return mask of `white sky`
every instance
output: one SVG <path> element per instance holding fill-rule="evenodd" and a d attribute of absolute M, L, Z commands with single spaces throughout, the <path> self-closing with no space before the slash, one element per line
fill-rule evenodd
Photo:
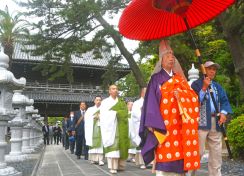
<path fill-rule="evenodd" d="M 10 0 L 0 0 L 0 9 L 3 10 L 4 10 L 6 5 L 8 6 L 10 14 L 11 13 L 12 13 L 16 11 L 16 12 L 20 12 L 24 10 L 22 9 L 15 4 L 14 1 Z"/>
<path fill-rule="evenodd" d="M 9 10 L 10 14 L 18 12 L 21 12 L 25 10 L 23 7 L 19 7 L 19 6 L 15 4 L 13 0 L 0 0 L 0 9 L 3 10 L 4 10 L 6 5 L 7 5 Z M 131 40 L 124 38 L 123 40 L 126 47 L 127 47 L 128 51 L 132 53 L 138 46 L 139 42 L 140 41 Z M 107 19 L 110 24 L 116 25 L 118 24 L 120 15 L 115 16 L 111 21 L 111 19 Z M 25 0 L 20 0 L 23 1 Z M 114 49 L 117 50 L 119 49 Z M 31 20 L 33 20 L 32 18 Z"/>

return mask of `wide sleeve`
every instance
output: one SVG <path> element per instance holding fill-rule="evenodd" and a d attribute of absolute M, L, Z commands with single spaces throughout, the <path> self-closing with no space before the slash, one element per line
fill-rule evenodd
<path fill-rule="evenodd" d="M 224 89 L 219 85 L 218 84 L 219 90 L 219 96 L 220 108 L 220 112 L 223 111 L 227 112 L 228 113 L 233 113 L 229 102 L 228 98 Z"/>
<path fill-rule="evenodd" d="M 79 111 L 75 111 L 73 119 L 73 128 L 76 129 L 77 127 L 76 126 L 77 122 L 79 119 L 80 115 Z"/>
<path fill-rule="evenodd" d="M 144 161 L 146 165 L 150 163 L 154 158 L 154 150 L 157 145 L 158 145 L 158 141 L 156 137 L 153 133 L 148 130 L 148 127 L 152 127 L 155 130 L 161 133 L 166 134 L 166 128 L 162 117 L 160 111 L 160 105 L 161 95 L 160 88 L 161 84 L 157 83 L 156 77 L 152 77 L 148 85 L 147 90 L 145 97 L 141 119 L 140 126 L 139 134 L 141 138 L 141 142 L 140 146 L 142 147 L 142 153 Z"/>
<path fill-rule="evenodd" d="M 194 81 L 191 85 L 191 88 L 197 93 L 195 94 L 199 94 L 201 89 L 202 89 L 202 85 L 199 84 L 199 80 Z"/>
<path fill-rule="evenodd" d="M 103 146 L 106 147 L 112 146 L 114 144 L 116 132 L 117 124 L 117 117 L 116 119 L 117 112 L 113 110 L 111 110 L 107 107 L 111 107 L 110 102 L 107 101 L 109 100 L 103 100 L 100 107 L 100 125 L 102 138 Z"/>
<path fill-rule="evenodd" d="M 141 117 L 141 107 L 139 105 L 139 101 L 138 101 L 134 102 L 134 103 L 132 107 L 131 114 L 132 119 L 133 117 L 133 121 L 137 122 L 140 121 Z"/>
<path fill-rule="evenodd" d="M 93 124 L 94 122 L 93 117 L 93 113 L 92 115 L 93 110 L 92 108 L 88 108 L 88 109 L 85 113 L 84 118 L 85 124 L 84 122 L 85 133 L 86 145 L 91 146 L 93 145 L 92 141 L 93 133 Z"/>
<path fill-rule="evenodd" d="M 155 78 L 152 78 L 149 84 L 147 91 L 147 96 L 144 102 L 143 108 L 144 107 L 142 116 L 144 116 L 144 128 L 148 127 L 152 127 L 155 130 L 164 134 L 166 133 L 166 129 L 163 118 L 160 111 L 160 107 L 161 93 L 161 89 L 160 91 L 161 84 L 157 83 Z"/>

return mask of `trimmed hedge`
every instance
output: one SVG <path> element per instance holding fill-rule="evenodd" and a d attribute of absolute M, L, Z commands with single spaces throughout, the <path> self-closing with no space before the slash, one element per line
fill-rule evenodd
<path fill-rule="evenodd" d="M 232 150 L 234 157 L 239 158 L 240 158 L 244 159 L 244 115 L 242 115 L 234 119 L 228 124 L 227 133 L 229 142 L 232 148 Z"/>

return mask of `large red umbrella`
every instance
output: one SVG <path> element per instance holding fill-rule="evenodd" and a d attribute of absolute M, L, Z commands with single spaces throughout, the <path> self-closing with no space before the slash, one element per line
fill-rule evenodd
<path fill-rule="evenodd" d="M 158 39 L 169 36 L 186 31 L 189 31 L 191 37 L 196 50 L 196 54 L 200 63 L 203 74 L 206 75 L 205 69 L 202 63 L 201 55 L 193 36 L 191 32 L 191 28 L 193 28 L 212 19 L 218 15 L 235 2 L 235 0 L 132 0 L 132 1 L 123 12 L 119 22 L 119 29 L 120 33 L 126 37 L 131 39 L 144 40 L 149 40 Z M 225 130 L 224 125 L 220 125 L 230 158 L 232 158 L 232 156 Z M 215 100 L 211 86 L 210 85 L 209 89 L 212 100 L 215 107 L 215 110 L 219 117 L 219 111 L 218 106 Z"/>
<path fill-rule="evenodd" d="M 158 39 L 180 33 L 195 27 L 212 19 L 218 15 L 222 12 L 228 7 L 236 1 L 234 0 L 133 0 L 126 8 L 123 12 L 120 19 L 119 24 L 119 30 L 121 34 L 130 39 L 143 40 L 149 40 Z"/>
<path fill-rule="evenodd" d="M 222 12 L 236 1 L 234 0 L 132 0 L 131 2 L 122 13 L 119 23 L 119 29 L 120 33 L 126 37 L 131 39 L 142 40 L 149 40 L 158 39 L 180 33 L 188 30 L 189 32 L 196 50 L 196 54 L 200 63 L 203 74 L 206 74 L 202 62 L 199 49 L 191 32 L 191 28 L 193 28 L 212 19 Z"/>

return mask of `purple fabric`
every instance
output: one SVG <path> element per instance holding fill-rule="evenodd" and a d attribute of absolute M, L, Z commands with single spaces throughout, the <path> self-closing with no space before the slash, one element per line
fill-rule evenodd
<path fill-rule="evenodd" d="M 171 78 L 170 77 L 166 72 L 166 71 L 162 69 L 161 71 L 153 75 L 152 76 L 147 88 L 146 94 L 144 100 L 143 108 L 142 113 L 140 125 L 139 134 L 142 140 L 141 145 L 143 158 L 146 165 L 150 163 L 154 158 L 154 150 L 158 143 L 157 139 L 156 138 L 152 133 L 148 131 L 147 127 L 151 127 L 160 132 L 165 134 L 166 132 L 166 127 L 165 127 L 163 119 L 160 112 L 160 106 L 159 108 L 161 97 L 161 93 L 160 88 L 163 83 L 164 83 Z"/>
<path fill-rule="evenodd" d="M 185 173 L 184 168 L 184 160 L 176 160 L 178 161 L 164 162 L 160 162 L 156 163 L 156 165 L 155 169 L 161 171 L 168 172 L 181 173 Z"/>
<path fill-rule="evenodd" d="M 147 127 L 152 127 L 153 129 L 158 131 L 164 134 L 166 134 L 166 129 L 160 110 L 161 90 L 160 92 L 161 85 L 165 83 L 166 81 L 170 79 L 170 77 L 163 68 L 161 71 L 153 75 L 152 76 L 150 81 L 148 85 L 144 101 L 141 119 L 140 125 L 139 134 L 142 140 L 141 144 L 140 145 L 143 158 L 146 165 L 150 163 L 150 162 L 154 160 L 154 151 L 158 144 L 158 142 L 154 134 L 149 131 L 148 131 Z M 158 170 L 166 171 L 167 172 L 171 171 L 172 172 L 183 173 L 183 164 L 182 160 L 180 161 L 176 161 L 164 163 L 157 163 Z"/>

